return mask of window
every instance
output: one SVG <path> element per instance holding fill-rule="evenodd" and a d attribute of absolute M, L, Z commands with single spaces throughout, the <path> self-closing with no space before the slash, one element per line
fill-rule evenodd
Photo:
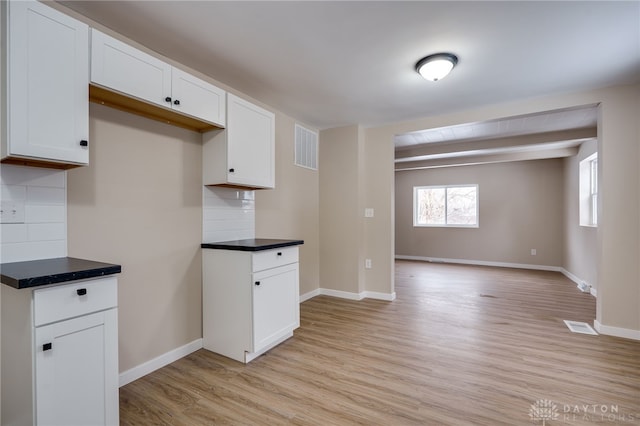
<path fill-rule="evenodd" d="M 597 226 L 598 220 L 597 212 L 598 196 L 598 163 L 597 152 L 581 161 L 579 165 L 579 187 L 580 201 L 579 218 L 581 226 Z"/>
<path fill-rule="evenodd" d="M 478 185 L 448 185 L 446 186 L 430 186 L 414 187 L 414 226 L 455 227 L 478 227 Z"/>
<path fill-rule="evenodd" d="M 590 161 L 590 198 L 591 220 L 591 225 L 596 226 L 598 222 L 597 209 L 598 186 L 597 175 L 597 166 L 598 162 L 597 157 Z"/>

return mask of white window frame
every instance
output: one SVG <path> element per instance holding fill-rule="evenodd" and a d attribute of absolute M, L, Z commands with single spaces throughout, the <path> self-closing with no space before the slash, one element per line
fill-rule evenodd
<path fill-rule="evenodd" d="M 598 221 L 598 154 L 594 153 L 579 162 L 579 222 L 580 226 L 589 227 L 597 227 Z"/>
<path fill-rule="evenodd" d="M 598 166 L 598 160 L 597 156 L 589 161 L 590 169 L 590 216 L 591 220 L 590 221 L 592 226 L 598 226 L 598 210 L 597 206 L 598 202 L 598 174 L 597 170 Z"/>
<path fill-rule="evenodd" d="M 457 184 L 455 185 L 439 185 L 417 186 L 413 188 L 413 226 L 416 227 L 443 228 L 479 228 L 479 184 Z M 446 223 L 447 217 L 447 204 L 448 198 L 447 193 L 447 189 L 452 188 L 458 188 L 461 187 L 475 187 L 476 193 L 475 216 L 475 224 L 450 224 Z M 423 189 L 445 189 L 445 224 L 426 224 L 418 223 L 418 192 Z"/>

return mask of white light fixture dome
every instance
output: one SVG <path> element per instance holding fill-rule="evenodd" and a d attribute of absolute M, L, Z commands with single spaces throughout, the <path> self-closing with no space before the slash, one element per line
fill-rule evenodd
<path fill-rule="evenodd" d="M 417 63 L 415 67 L 416 71 L 426 79 L 432 81 L 437 81 L 448 75 L 450 71 L 454 68 L 458 61 L 458 59 L 456 55 L 449 53 L 437 53 L 423 58 L 419 61 Z"/>

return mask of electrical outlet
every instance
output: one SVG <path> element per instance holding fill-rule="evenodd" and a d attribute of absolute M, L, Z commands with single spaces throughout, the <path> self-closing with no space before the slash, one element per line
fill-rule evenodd
<path fill-rule="evenodd" d="M 367 269 L 371 269 L 372 267 L 372 263 L 371 259 L 365 259 L 365 268 Z"/>
<path fill-rule="evenodd" d="M 24 201 L 20 200 L 13 201 L 3 200 L 0 204 L 0 223 L 8 224 L 13 223 L 24 223 L 25 219 L 25 208 Z"/>
<path fill-rule="evenodd" d="M 537 250 L 535 249 L 531 249 L 531 254 L 532 256 L 536 256 L 537 254 Z"/>

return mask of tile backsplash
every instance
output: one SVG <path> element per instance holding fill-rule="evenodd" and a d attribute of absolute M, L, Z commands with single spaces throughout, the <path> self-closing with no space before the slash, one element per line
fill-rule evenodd
<path fill-rule="evenodd" d="M 4 202 L 16 202 L 24 205 L 24 221 L 20 223 L 0 223 L 0 263 L 5 263 L 67 256 L 67 234 L 66 171 L 10 165 L 1 165 L 0 170 L 0 200 Z M 251 238 L 255 238 L 255 191 L 203 186 L 203 217 L 202 242 L 215 242 Z"/>
<path fill-rule="evenodd" d="M 254 191 L 210 186 L 203 186 L 203 242 L 217 242 L 251 238 L 255 238 L 255 204 Z"/>
<path fill-rule="evenodd" d="M 66 171 L 42 168 L 26 167 L 11 165 L 1 165 L 0 170 L 0 201 L 5 202 L 15 202 L 24 206 L 24 220 L 19 223 L 0 223 L 0 262 L 5 263 L 67 256 L 67 238 Z"/>

